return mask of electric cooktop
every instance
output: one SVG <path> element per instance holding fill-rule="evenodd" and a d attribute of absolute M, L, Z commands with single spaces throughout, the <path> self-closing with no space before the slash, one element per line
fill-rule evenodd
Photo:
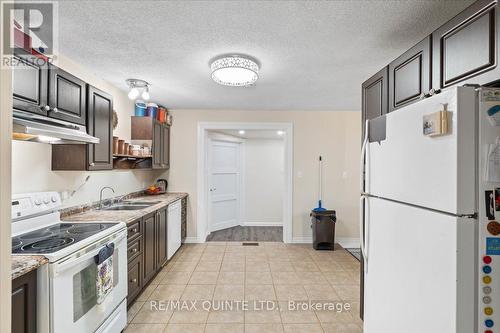
<path fill-rule="evenodd" d="M 12 254 L 43 254 L 55 252 L 89 237 L 109 228 L 117 224 L 115 223 L 59 223 L 13 237 L 12 240 Z"/>

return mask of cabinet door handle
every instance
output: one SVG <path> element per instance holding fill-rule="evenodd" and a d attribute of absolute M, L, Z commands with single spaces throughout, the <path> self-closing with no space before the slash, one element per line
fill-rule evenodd
<path fill-rule="evenodd" d="M 94 164 L 96 163 L 92 162 L 88 165 L 91 166 L 92 166 L 92 167 L 96 165 Z"/>
<path fill-rule="evenodd" d="M 47 105 L 43 106 L 41 106 L 41 109 L 45 111 L 49 111 L 50 109 L 51 108 Z"/>
<path fill-rule="evenodd" d="M 51 110 L 55 113 L 58 113 L 59 111 L 56 107 Z"/>
<path fill-rule="evenodd" d="M 135 248 L 131 249 L 132 254 L 133 253 L 135 253 L 139 250 L 136 248 Z"/>
<path fill-rule="evenodd" d="M 132 283 L 137 283 L 137 279 L 135 278 L 129 281 Z"/>
<path fill-rule="evenodd" d="M 133 228 L 131 231 L 134 233 L 137 233 L 138 229 L 137 231 L 137 228 Z"/>

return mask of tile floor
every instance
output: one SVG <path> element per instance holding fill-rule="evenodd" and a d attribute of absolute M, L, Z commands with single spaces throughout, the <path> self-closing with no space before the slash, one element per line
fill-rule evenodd
<path fill-rule="evenodd" d="M 173 333 L 177 332 L 196 333 L 209 332 L 225 333 L 272 333 L 276 332 L 307 333 L 323 332 L 328 333 L 362 333 L 362 323 L 359 317 L 359 262 L 345 250 L 329 251 L 314 251 L 310 245 L 286 245 L 282 243 L 263 242 L 258 246 L 243 246 L 237 242 L 211 242 L 203 244 L 185 244 L 139 297 L 129 310 L 127 333 Z M 313 303 L 344 307 L 342 311 L 319 309 L 307 309 L 295 310 L 289 307 L 291 300 L 293 305 Z M 170 309 L 168 305 L 184 305 L 184 308 Z M 224 305 L 234 308 L 220 309 Z"/>

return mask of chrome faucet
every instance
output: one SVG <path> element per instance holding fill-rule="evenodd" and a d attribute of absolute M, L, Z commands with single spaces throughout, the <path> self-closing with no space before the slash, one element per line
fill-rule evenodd
<path fill-rule="evenodd" d="M 115 192 L 115 191 L 112 187 L 107 186 L 103 187 L 100 191 L 99 208 L 100 209 L 104 208 L 103 207 L 103 202 L 102 204 L 103 198 L 102 200 L 103 192 L 106 189 L 110 189 L 114 194 Z"/>

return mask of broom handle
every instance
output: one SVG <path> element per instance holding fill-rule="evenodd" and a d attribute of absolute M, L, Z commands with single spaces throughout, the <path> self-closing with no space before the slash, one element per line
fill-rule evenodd
<path fill-rule="evenodd" d="M 320 207 L 322 207 L 322 172 L 322 157 L 320 154 L 319 159 L 319 199 Z"/>

